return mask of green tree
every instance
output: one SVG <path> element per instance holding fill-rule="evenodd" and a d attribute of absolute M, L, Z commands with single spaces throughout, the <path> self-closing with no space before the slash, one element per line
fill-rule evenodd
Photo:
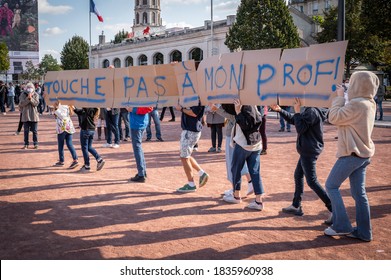
<path fill-rule="evenodd" d="M 125 32 L 124 29 L 121 31 L 120 31 L 115 35 L 113 43 L 116 44 L 121 43 L 124 39 L 128 38 L 129 32 Z"/>
<path fill-rule="evenodd" d="M 61 66 L 60 66 L 55 58 L 50 54 L 46 54 L 42 59 L 40 64 L 39 67 L 40 72 L 44 75 L 45 74 L 49 71 L 58 71 L 62 70 Z"/>
<path fill-rule="evenodd" d="M 229 29 L 225 42 L 228 48 L 232 51 L 240 49 L 245 50 L 249 50 L 273 48 L 294 48 L 299 46 L 300 41 L 297 30 L 284 0 L 242 0 L 237 10 L 236 21 Z"/>
<path fill-rule="evenodd" d="M 75 35 L 65 44 L 61 52 L 61 61 L 63 69 L 66 70 L 89 69 L 89 59 L 88 55 L 89 51 L 89 46 L 86 40 L 85 40 L 80 36 Z"/>
<path fill-rule="evenodd" d="M 25 65 L 25 70 L 23 71 L 22 78 L 26 80 L 33 81 L 39 81 L 41 77 L 41 75 L 39 71 L 39 68 L 34 66 L 33 62 L 30 60 L 28 60 Z"/>
<path fill-rule="evenodd" d="M 350 70 L 352 65 L 358 63 L 369 63 L 377 65 L 379 61 L 383 61 L 386 54 L 386 41 L 379 36 L 383 32 L 381 31 L 377 34 L 371 26 L 369 29 L 370 22 L 365 18 L 369 16 L 366 11 L 364 12 L 366 0 L 346 0 L 345 9 L 346 7 L 345 24 L 345 39 L 348 40 L 348 45 L 345 60 L 346 71 L 348 76 L 350 75 Z M 331 42 L 337 40 L 337 21 L 338 7 L 333 7 L 330 11 L 325 13 L 325 19 L 321 26 L 324 29 L 316 36 L 319 43 Z M 371 5 L 378 5 L 380 1 L 370 1 Z M 380 9 L 383 7 L 378 7 L 375 9 Z"/>
<path fill-rule="evenodd" d="M 8 71 L 10 67 L 10 63 L 9 52 L 8 48 L 5 42 L 1 42 L 3 43 L 0 43 L 0 72 L 6 72 Z"/>

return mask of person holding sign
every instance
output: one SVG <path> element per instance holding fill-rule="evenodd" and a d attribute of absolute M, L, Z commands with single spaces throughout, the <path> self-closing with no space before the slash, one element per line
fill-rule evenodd
<path fill-rule="evenodd" d="M 86 171 L 86 172 L 90 171 L 90 162 L 89 153 L 91 153 L 95 158 L 97 162 L 97 171 L 101 170 L 106 162 L 103 159 L 93 147 L 92 147 L 95 130 L 95 121 L 99 115 L 99 108 L 83 108 L 81 109 L 75 108 L 74 111 L 80 118 L 80 129 L 81 127 L 80 136 L 80 142 L 84 160 L 84 164 L 81 169 L 81 171 Z"/>
<path fill-rule="evenodd" d="M 377 76 L 371 72 L 367 71 L 360 71 L 353 74 L 350 79 L 350 85 L 348 93 L 349 102 L 346 104 L 343 96 L 344 92 L 342 85 L 337 87 L 337 97 L 334 98 L 330 109 L 328 118 L 330 123 L 338 126 L 338 141 L 337 160 L 326 181 L 326 188 L 331 200 L 334 214 L 332 226 L 325 229 L 324 234 L 329 236 L 346 235 L 351 238 L 355 238 L 368 242 L 372 240 L 372 230 L 370 218 L 370 208 L 365 186 L 366 170 L 371 158 L 375 152 L 375 146 L 371 138 L 375 120 L 376 104 L 374 100 L 379 84 L 379 80 Z M 356 227 L 352 227 L 339 189 L 341 184 L 349 177 L 350 185 L 350 192 L 355 201 L 356 213 Z"/>
<path fill-rule="evenodd" d="M 182 130 L 180 142 L 180 156 L 182 164 L 188 180 L 188 183 L 182 187 L 177 189 L 177 192 L 187 193 L 188 192 L 195 192 L 197 188 L 194 182 L 194 171 L 197 171 L 199 175 L 199 187 L 203 186 L 207 183 L 209 176 L 200 166 L 197 162 L 191 155 L 193 151 L 194 146 L 199 140 L 201 136 L 202 124 L 202 120 L 204 113 L 205 107 L 200 105 L 196 106 L 193 106 L 189 108 L 185 108 L 179 105 L 176 106 L 176 109 L 182 112 L 181 120 L 181 124 Z"/>
<path fill-rule="evenodd" d="M 148 124 L 149 118 L 149 114 L 153 109 L 153 107 L 137 107 L 133 108 L 127 108 L 130 113 L 130 120 L 131 136 L 133 151 L 136 162 L 138 172 L 135 176 L 130 178 L 130 181 L 134 182 L 145 183 L 147 175 L 146 170 L 146 164 L 144 154 L 142 147 L 142 139 L 144 131 Z"/>
<path fill-rule="evenodd" d="M 324 203 L 330 214 L 329 218 L 324 222 L 327 224 L 331 224 L 332 218 L 332 208 L 330 199 L 325 190 L 320 184 L 317 179 L 316 168 L 316 162 L 324 147 L 323 136 L 323 123 L 327 117 L 327 111 L 323 109 L 312 107 L 305 107 L 301 113 L 301 102 L 299 98 L 295 98 L 294 105 L 294 114 L 288 112 L 284 110 L 278 105 L 270 105 L 271 109 L 280 113 L 281 116 L 289 123 L 295 125 L 297 133 L 296 149 L 300 156 L 294 173 L 295 187 L 295 191 L 292 205 L 282 209 L 283 212 L 300 216 L 304 215 L 303 214 L 301 203 L 304 190 L 304 177 L 305 177 L 308 185 L 318 196 Z"/>
<path fill-rule="evenodd" d="M 245 105 L 241 105 L 240 100 L 236 99 L 234 101 L 236 115 L 235 117 L 236 123 L 232 132 L 231 143 L 230 143 L 234 148 L 232 156 L 232 164 L 231 168 L 233 181 L 233 193 L 228 193 L 223 196 L 223 200 L 228 203 L 238 204 L 241 203 L 241 199 L 240 195 L 241 189 L 241 180 L 243 167 L 244 167 L 246 163 L 250 174 L 251 180 L 255 195 L 255 200 L 248 205 L 247 208 L 262 211 L 263 209 L 262 195 L 264 190 L 260 173 L 260 153 L 262 149 L 262 145 L 261 136 L 259 130 L 262 121 L 262 117 L 256 106 Z"/>

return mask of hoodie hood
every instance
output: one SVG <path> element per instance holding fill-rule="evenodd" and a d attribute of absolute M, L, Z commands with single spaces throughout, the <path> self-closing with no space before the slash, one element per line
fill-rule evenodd
<path fill-rule="evenodd" d="M 350 83 L 348 93 L 348 99 L 351 100 L 355 98 L 362 98 L 373 99 L 376 94 L 377 90 L 379 86 L 379 80 L 377 76 L 373 73 L 368 71 L 360 71 L 352 74 L 350 79 Z"/>
<path fill-rule="evenodd" d="M 322 122 L 325 122 L 328 116 L 328 110 L 324 108 L 313 108 L 317 111 L 318 111 L 320 117 Z"/>

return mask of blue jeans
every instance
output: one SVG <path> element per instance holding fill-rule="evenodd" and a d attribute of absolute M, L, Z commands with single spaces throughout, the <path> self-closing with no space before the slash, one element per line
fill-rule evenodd
<path fill-rule="evenodd" d="M 286 129 L 289 130 L 290 130 L 291 126 L 290 123 L 289 123 L 283 118 L 281 114 L 280 115 L 280 127 L 281 129 L 285 129 L 285 121 L 286 123 Z M 290 112 L 290 106 L 282 106 L 281 108 L 288 112 Z"/>
<path fill-rule="evenodd" d="M 382 99 L 381 101 L 377 100 L 376 103 L 377 104 L 376 108 L 375 119 L 377 119 L 377 114 L 379 110 L 379 120 L 382 120 L 383 118 L 383 114 Z"/>
<path fill-rule="evenodd" d="M 24 127 L 24 144 L 28 146 L 29 144 L 29 132 L 31 131 L 33 134 L 33 140 L 34 146 L 38 145 L 38 136 L 37 138 L 38 132 L 37 134 L 38 123 L 36 122 L 32 122 L 28 121 L 23 123 Z"/>
<path fill-rule="evenodd" d="M 93 139 L 95 131 L 93 130 L 81 130 L 80 133 L 80 140 L 82 152 L 83 153 L 84 163 L 86 166 L 90 166 L 90 162 L 89 153 L 91 153 L 98 162 L 101 158 L 97 151 L 92 147 Z"/>
<path fill-rule="evenodd" d="M 242 148 L 240 145 L 236 144 L 233 153 L 232 157 L 231 168 L 233 179 L 233 184 L 234 190 L 241 190 L 241 180 L 242 176 L 241 172 L 246 162 L 252 182 L 254 190 L 255 195 L 263 194 L 264 190 L 260 174 L 260 151 L 248 151 Z"/>
<path fill-rule="evenodd" d="M 58 143 L 59 160 L 60 162 L 64 162 L 64 142 L 66 142 L 66 144 L 72 156 L 73 160 L 77 160 L 78 158 L 74 147 L 72 141 L 72 134 L 68 133 L 64 131 L 60 134 L 57 135 Z"/>
<path fill-rule="evenodd" d="M 120 137 L 118 125 L 119 118 L 119 114 L 112 114 L 112 111 L 107 111 L 106 117 L 107 135 L 107 143 L 111 144 L 112 142 L 112 132 L 114 135 L 114 143 L 116 144 L 120 144 Z"/>
<path fill-rule="evenodd" d="M 12 112 L 15 111 L 15 103 L 14 96 L 8 96 L 8 104 L 10 108 L 11 113 Z"/>
<path fill-rule="evenodd" d="M 332 205 L 330 199 L 325 190 L 320 184 L 317 179 L 316 168 L 316 163 L 318 156 L 300 156 L 294 173 L 295 187 L 295 191 L 292 205 L 295 207 L 299 207 L 301 204 L 302 198 L 304 191 L 304 175 L 308 185 L 318 196 L 325 204 L 325 205 L 330 212 L 332 211 Z"/>
<path fill-rule="evenodd" d="M 149 121 L 148 125 L 146 129 L 147 137 L 147 139 L 151 139 L 152 138 L 151 123 L 152 120 L 150 119 L 153 119 L 155 125 L 156 133 L 156 137 L 157 139 L 161 138 L 161 131 L 159 115 L 157 109 L 154 109 L 153 111 L 149 113 Z"/>
<path fill-rule="evenodd" d="M 366 168 L 370 163 L 370 158 L 361 158 L 354 156 L 348 156 L 339 158 L 333 167 L 326 182 L 326 188 L 332 203 L 333 211 L 333 223 L 332 228 L 337 232 L 349 232 L 354 231 L 350 221 L 339 189 L 342 183 L 349 177 L 351 195 L 355 201 L 356 213 L 356 221 L 357 227 L 354 233 L 357 237 L 368 241 L 372 239 L 372 231 L 370 217 L 370 208 L 365 188 Z"/>
<path fill-rule="evenodd" d="M 143 177 L 147 176 L 146 175 L 146 166 L 143 149 L 142 148 L 142 140 L 144 129 L 139 129 L 141 130 L 135 129 L 131 129 L 131 134 L 133 151 L 136 162 L 136 164 L 138 172 L 138 176 Z"/>
<path fill-rule="evenodd" d="M 129 112 L 127 111 L 123 111 L 122 108 L 118 119 L 118 123 L 119 137 L 120 139 L 129 138 L 130 136 L 130 127 Z M 124 121 L 125 131 L 125 135 L 123 138 L 122 125 L 122 120 Z"/>

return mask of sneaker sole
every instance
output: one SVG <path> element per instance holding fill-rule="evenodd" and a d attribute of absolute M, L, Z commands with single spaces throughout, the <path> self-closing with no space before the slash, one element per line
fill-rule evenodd
<path fill-rule="evenodd" d="M 201 187 L 205 186 L 209 178 L 209 176 L 205 176 L 203 180 L 199 183 L 199 187 Z"/>
<path fill-rule="evenodd" d="M 100 166 L 97 167 L 97 171 L 99 171 L 104 167 L 105 163 L 104 161 Z"/>
<path fill-rule="evenodd" d="M 282 212 L 288 214 L 299 216 L 303 216 L 304 214 L 304 212 L 300 211 L 296 211 L 286 210 L 282 209 Z"/>
<path fill-rule="evenodd" d="M 197 190 L 183 190 L 177 189 L 176 191 L 180 193 L 187 193 L 194 192 Z"/>

